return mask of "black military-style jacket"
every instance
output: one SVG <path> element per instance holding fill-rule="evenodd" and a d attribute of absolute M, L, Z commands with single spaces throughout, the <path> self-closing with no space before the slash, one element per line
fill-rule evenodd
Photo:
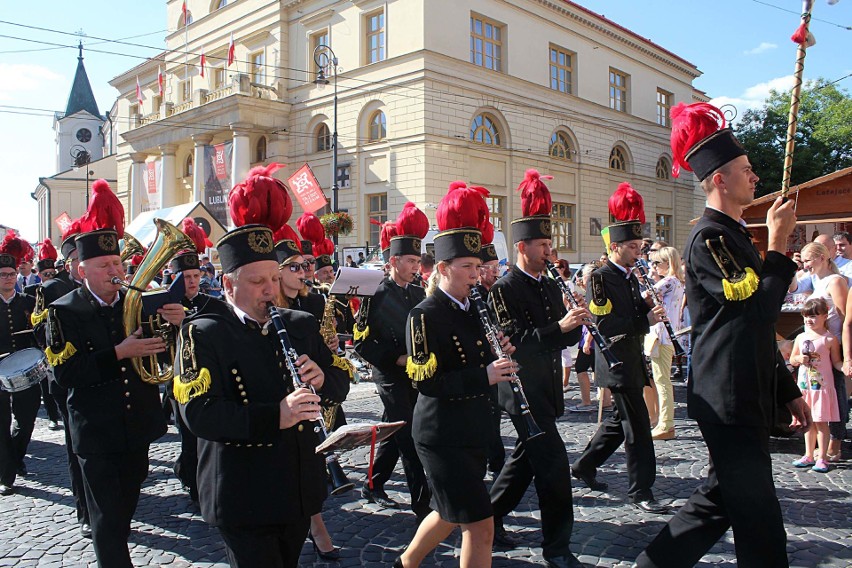
<path fill-rule="evenodd" d="M 67 272 L 65 271 L 56 274 L 57 276 L 42 284 L 42 292 L 44 297 L 45 305 L 48 306 L 66 294 L 80 287 L 80 284 L 73 280 Z"/>
<path fill-rule="evenodd" d="M 410 311 L 426 298 L 424 288 L 411 284 L 403 288 L 387 277 L 379 286 L 374 296 L 370 298 L 366 324 L 370 330 L 367 337 L 355 341 L 355 351 L 373 366 L 374 380 L 379 383 L 393 383 L 401 381 L 409 382 L 405 368 L 395 364 L 400 356 L 406 355 L 406 322 Z M 358 326 L 364 326 L 360 321 Z"/>
<path fill-rule="evenodd" d="M 9 303 L 0 299 L 0 353 L 13 353 L 25 348 L 38 347 L 33 333 L 13 334 L 13 333 L 33 328 L 30 319 L 36 302 L 32 297 L 16 292 Z"/>
<path fill-rule="evenodd" d="M 638 280 L 631 270 L 628 276 L 609 259 L 603 266 L 592 273 L 592 285 L 588 287 L 586 298 L 588 306 L 592 304 L 596 280 L 602 283 L 603 293 L 611 305 L 609 314 L 596 316 L 596 323 L 599 330 L 604 337 L 615 340 L 610 347 L 611 352 L 622 364 L 618 369 L 610 370 L 607 361 L 595 343 L 595 376 L 599 386 L 609 388 L 643 389 L 649 380 L 645 364 L 642 344 L 644 335 L 649 332 L 650 326 L 647 313 L 652 309 L 641 295 Z"/>
<path fill-rule="evenodd" d="M 244 324 L 229 306 L 226 314 L 208 313 L 193 318 L 182 325 L 178 366 L 181 377 L 176 378 L 175 397 L 181 403 L 181 414 L 189 428 L 198 438 L 198 479 L 201 510 L 205 521 L 216 526 L 255 526 L 287 523 L 319 512 L 326 493 L 326 477 L 323 457 L 314 451 L 319 442 L 314 423 L 304 422 L 284 430 L 279 429 L 279 402 L 295 389 L 287 372 L 280 341 L 271 322 L 264 328 L 248 319 Z M 293 310 L 279 310 L 296 352 L 307 355 L 321 367 L 325 375 L 324 387 L 318 394 L 325 399 L 341 397 L 334 389 L 349 382 L 347 372 L 334 366 L 331 353 L 322 341 L 316 319 L 308 314 Z M 195 381 L 197 388 L 183 401 L 178 394 L 178 381 Z"/>
<path fill-rule="evenodd" d="M 213 313 L 224 314 L 230 312 L 230 308 L 227 306 L 226 302 L 218 298 L 213 297 L 207 294 L 199 292 L 194 298 L 189 299 L 184 296 L 181 300 L 181 304 L 187 309 L 187 318 L 190 318 L 208 313 Z"/>
<path fill-rule="evenodd" d="M 802 395 L 789 373 L 777 373 L 775 327 L 786 292 L 796 270 L 795 263 L 781 253 L 769 251 L 762 260 L 745 228 L 732 218 L 716 210 L 707 208 L 689 236 L 684 256 L 686 264 L 686 291 L 693 329 L 692 340 L 691 377 L 688 388 L 688 413 L 691 418 L 722 424 L 746 426 L 768 426 L 773 422 L 775 404 L 784 404 Z M 755 290 L 742 299 L 728 299 L 723 282 L 726 278 L 708 246 L 708 240 L 717 247 L 719 236 L 723 238 L 727 251 L 741 270 L 751 269 L 759 280 Z"/>
<path fill-rule="evenodd" d="M 166 423 L 162 412 L 158 386 L 142 382 L 129 359 L 117 360 L 115 347 L 125 339 L 122 321 L 124 294 L 120 292 L 120 299 L 113 307 L 100 305 L 87 287 L 83 286 L 53 302 L 49 310 L 48 325 L 51 329 L 48 335 L 49 350 L 60 360 L 53 365 L 57 383 L 68 390 L 67 406 L 74 451 L 79 454 L 110 453 L 142 449 L 166 433 Z"/>
<path fill-rule="evenodd" d="M 420 395 L 414 410 L 412 434 L 416 442 L 436 446 L 471 447 L 485 448 L 489 442 L 491 429 L 490 389 L 486 367 L 496 358 L 492 353 L 475 307 L 471 304 L 466 312 L 442 290 L 436 289 L 434 293 L 410 311 L 406 328 L 406 342 L 410 368 L 420 368 L 422 373 L 416 371 L 411 375 Z"/>
<path fill-rule="evenodd" d="M 325 303 L 325 297 L 318 293 L 319 292 L 310 291 L 306 296 L 297 295 L 291 304 L 291 309 L 298 310 L 309 313 L 315 317 L 318 322 L 322 322 Z"/>
<path fill-rule="evenodd" d="M 579 342 L 582 329 L 578 328 L 562 334 L 558 322 L 567 312 L 557 283 L 543 275 L 538 281 L 515 266 L 495 283 L 489 294 L 489 305 L 496 315 L 498 322 L 504 333 L 510 335 L 512 344 L 517 348 L 513 356 L 521 368 L 519 374 L 533 417 L 552 418 L 561 416 L 564 412 L 561 353 L 562 349 Z M 513 394 L 511 383 L 499 383 L 498 387 L 499 403 L 509 414 L 520 415 L 521 410 Z"/>

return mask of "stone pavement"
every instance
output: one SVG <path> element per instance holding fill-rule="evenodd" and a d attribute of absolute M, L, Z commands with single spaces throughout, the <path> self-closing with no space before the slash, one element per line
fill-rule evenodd
<path fill-rule="evenodd" d="M 77 567 L 96 566 L 91 541 L 80 537 L 70 494 L 62 433 L 49 431 L 42 414 L 37 424 L 27 460 L 29 475 L 16 483 L 17 494 L 0 498 L 0 566 Z M 789 537 L 788 549 L 793 567 L 852 567 L 852 460 L 840 464 L 827 475 L 792 468 L 788 463 L 802 454 L 804 440 L 800 438 L 772 440 L 774 475 Z M 136 567 L 226 567 L 225 555 L 219 534 L 205 524 L 172 474 L 171 467 L 179 446 L 176 430 L 171 426 L 167 435 L 151 447 L 149 473 L 135 516 L 129 544 Z M 622 449 L 600 470 L 599 477 L 611 485 L 608 494 L 599 493 L 574 485 L 576 525 L 572 547 L 583 562 L 596 566 L 627 567 L 664 524 L 666 518 L 644 514 L 632 508 L 626 500 L 627 479 Z M 343 547 L 340 563 L 318 562 L 308 542 L 303 549 L 301 565 L 307 567 L 343 566 L 388 567 L 414 533 L 414 515 L 407 510 L 382 510 L 359 499 L 356 492 L 328 499 L 323 515 L 337 546 Z M 658 474 L 654 490 L 657 498 L 682 503 L 698 484 L 706 465 L 706 451 L 696 426 L 685 418 L 684 387 L 677 388 L 676 440 L 656 443 Z M 518 550 L 495 553 L 494 567 L 536 566 L 541 560 L 539 512 L 535 491 L 531 489 L 517 511 L 506 522 L 506 526 L 520 535 L 526 545 Z M 571 459 L 575 459 L 595 429 L 596 414 L 568 414 L 558 422 Z M 355 385 L 345 407 L 349 420 L 376 420 L 381 406 L 370 382 Z M 425 561 L 424 566 L 458 567 L 460 536 L 458 530 Z M 367 471 L 368 447 L 342 454 L 341 460 L 350 480 L 361 482 Z M 731 531 L 701 561 L 700 566 L 735 564 L 732 536 Z M 397 501 L 408 502 L 400 464 L 387 490 Z M 507 449 L 515 442 L 512 425 L 504 419 L 502 430 Z M 570 405 L 576 389 L 565 395 Z"/>

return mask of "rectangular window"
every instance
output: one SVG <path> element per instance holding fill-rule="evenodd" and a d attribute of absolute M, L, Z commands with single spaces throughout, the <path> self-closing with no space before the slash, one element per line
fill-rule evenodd
<path fill-rule="evenodd" d="M 161 97 L 158 95 L 153 95 L 151 101 L 152 99 L 152 113 L 159 113 L 161 104 Z"/>
<path fill-rule="evenodd" d="M 573 84 L 573 75 L 575 54 L 564 49 L 551 45 L 549 49 L 550 79 L 550 85 L 552 89 L 568 94 L 574 93 Z"/>
<path fill-rule="evenodd" d="M 552 247 L 558 250 L 569 251 L 575 250 L 574 240 L 575 238 L 575 205 L 564 203 L 553 203 L 552 216 Z"/>
<path fill-rule="evenodd" d="M 381 10 L 365 16 L 366 26 L 366 63 L 369 64 L 379 62 L 386 59 L 385 46 L 386 31 L 385 24 L 385 12 Z"/>
<path fill-rule="evenodd" d="M 666 127 L 670 127 L 670 109 L 673 95 L 670 93 L 658 88 L 656 94 L 656 109 L 657 113 L 656 120 L 657 124 Z"/>
<path fill-rule="evenodd" d="M 368 211 L 368 219 L 377 221 L 381 223 L 387 222 L 387 193 L 367 195 Z M 380 225 L 376 225 L 373 223 L 369 223 L 369 241 L 371 245 L 380 246 L 379 242 L 381 229 Z"/>
<path fill-rule="evenodd" d="M 473 64 L 497 71 L 502 72 L 502 63 L 503 59 L 502 48 L 504 31 L 501 25 L 479 16 L 472 15 L 470 19 L 471 25 L 470 50 L 470 60 Z"/>
<path fill-rule="evenodd" d="M 191 101 L 191 81 L 189 80 L 179 81 L 179 103 L 185 103 Z"/>
<path fill-rule="evenodd" d="M 657 214 L 656 219 L 656 240 L 663 240 L 667 242 L 672 242 L 672 215 Z"/>
<path fill-rule="evenodd" d="M 628 93 L 628 76 L 625 74 L 610 67 L 609 76 L 609 104 L 610 108 L 619 112 L 627 113 Z"/>
<path fill-rule="evenodd" d="M 329 46 L 329 35 L 327 30 L 316 33 L 310 36 L 310 48 L 311 50 L 309 55 L 311 68 L 313 71 L 310 81 L 314 80 L 319 72 L 319 68 L 316 63 L 314 56 L 314 54 L 319 46 Z M 324 57 L 320 61 L 325 62 Z M 325 75 L 328 75 L 327 71 Z"/>
<path fill-rule="evenodd" d="M 250 72 L 251 82 L 263 85 L 265 83 L 266 71 L 264 51 L 259 51 L 254 53 L 250 54 L 249 58 L 250 64 Z"/>
<path fill-rule="evenodd" d="M 226 72 L 224 67 L 215 67 L 210 70 L 212 79 L 212 89 L 217 90 L 225 86 L 226 76 Z"/>
<path fill-rule="evenodd" d="M 486 198 L 489 210 L 490 218 L 495 230 L 504 230 L 505 224 L 505 210 L 506 198 L 501 196 L 493 196 L 493 195 Z"/>

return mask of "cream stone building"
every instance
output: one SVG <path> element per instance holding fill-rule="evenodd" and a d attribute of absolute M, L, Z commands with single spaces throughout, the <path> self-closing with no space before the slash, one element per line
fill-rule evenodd
<path fill-rule="evenodd" d="M 210 208 L 222 207 L 223 193 L 210 192 L 210 181 L 220 174 L 222 184 L 242 179 L 252 166 L 277 161 L 288 165 L 277 174 L 283 180 L 307 161 L 330 199 L 335 97 L 337 105 L 339 207 L 355 218 L 354 232 L 340 239 L 341 247 L 377 244 L 378 228 L 369 221 L 395 218 L 407 200 L 415 201 L 434 220 L 435 206 L 456 178 L 489 188 L 493 220 L 511 242 L 510 220 L 520 216 L 520 202 L 515 189 L 529 167 L 550 175 L 557 234 L 553 237 L 562 257 L 576 262 L 598 257 L 603 249 L 598 228 L 608 223 L 607 199 L 621 181 L 629 181 L 644 197 L 650 232 L 681 247 L 704 200 L 691 175 L 671 178 L 669 108 L 679 101 L 708 100 L 691 83 L 701 72 L 688 61 L 577 4 L 562 0 L 471 1 L 431 0 L 187 0 L 185 16 L 182 0 L 169 0 L 166 7 L 167 51 L 110 81 L 120 94 L 116 107 L 118 191 L 131 218 L 145 208 L 201 201 Z M 316 50 L 337 60 L 319 59 L 329 85 L 317 85 Z M 228 65 L 229 42 L 234 41 L 235 60 Z M 145 97 L 140 106 L 136 93 L 137 80 Z M 202 52 L 206 60 L 204 78 L 199 73 Z M 153 187 L 157 200 L 145 201 Z M 302 210 L 296 204 L 293 223 Z"/>

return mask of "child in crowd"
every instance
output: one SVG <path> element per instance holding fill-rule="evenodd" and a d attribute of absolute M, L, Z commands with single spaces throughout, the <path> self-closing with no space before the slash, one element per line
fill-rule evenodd
<path fill-rule="evenodd" d="M 832 368 L 841 369 L 842 359 L 840 344 L 826 327 L 829 308 L 825 298 L 811 298 L 805 302 L 802 312 L 804 321 L 805 331 L 796 337 L 790 358 L 791 365 L 798 366 L 798 383 L 805 400 L 811 408 L 814 423 L 805 434 L 806 452 L 803 457 L 794 461 L 793 465 L 798 468 L 810 467 L 815 472 L 825 473 L 830 469 L 826 459 L 829 440 L 829 422 L 839 421 L 839 412 L 835 390 Z M 820 449 L 819 456 L 815 461 L 815 449 L 818 443 Z"/>

